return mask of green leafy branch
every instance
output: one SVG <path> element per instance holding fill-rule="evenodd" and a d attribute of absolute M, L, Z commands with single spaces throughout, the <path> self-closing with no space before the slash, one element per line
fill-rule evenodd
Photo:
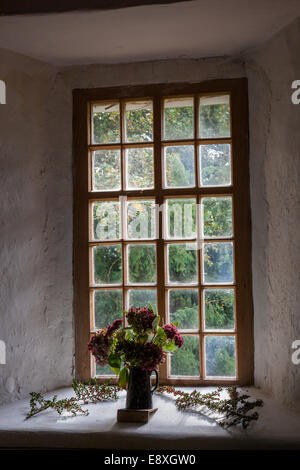
<path fill-rule="evenodd" d="M 74 380 L 72 386 L 75 396 L 58 400 L 57 395 L 55 395 L 50 399 L 45 399 L 40 393 L 30 392 L 31 397 L 30 402 L 30 409 L 26 417 L 28 419 L 37 414 L 48 409 L 53 409 L 60 415 L 65 411 L 69 412 L 74 416 L 79 414 L 88 415 L 90 411 L 82 409 L 82 404 L 95 403 L 106 401 L 116 400 L 118 397 L 118 391 L 121 389 L 117 386 L 110 386 L 108 382 L 101 384 L 89 382 L 87 385 Z"/>
<path fill-rule="evenodd" d="M 253 401 L 249 400 L 250 396 L 238 391 L 237 387 L 229 387 L 225 389 L 228 393 L 228 398 L 221 398 L 222 387 L 219 387 L 217 390 L 204 394 L 196 390 L 192 391 L 191 393 L 178 390 L 171 386 L 162 386 L 157 389 L 156 393 L 165 394 L 173 394 L 176 398 L 175 403 L 178 409 L 184 410 L 194 408 L 199 406 L 203 406 L 224 416 L 216 421 L 219 425 L 227 428 L 241 424 L 244 430 L 246 429 L 252 421 L 256 421 L 258 419 L 259 415 L 257 411 L 251 412 L 254 408 L 263 406 L 263 401 L 259 399 Z"/>

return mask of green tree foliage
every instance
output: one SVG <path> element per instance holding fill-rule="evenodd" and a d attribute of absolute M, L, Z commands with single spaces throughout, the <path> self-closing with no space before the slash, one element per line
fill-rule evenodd
<path fill-rule="evenodd" d="M 200 374 L 199 357 L 199 341 L 198 337 L 194 336 L 184 336 L 184 344 L 182 348 L 172 353 L 171 362 L 171 374 L 174 375 L 193 376 L 197 376 Z"/>
<path fill-rule="evenodd" d="M 232 289 L 205 289 L 205 325 L 207 329 L 230 329 L 234 328 L 234 295 Z"/>
<path fill-rule="evenodd" d="M 194 132 L 194 114 L 192 106 L 178 106 L 174 105 L 174 107 L 169 107 L 164 109 L 164 124 L 165 140 L 173 140 L 186 139 L 193 138 Z"/>
<path fill-rule="evenodd" d="M 208 145 L 200 145 L 200 150 L 201 181 L 202 186 L 225 186 L 231 184 L 231 175 L 230 152 L 230 144 L 210 144 Z"/>
<path fill-rule="evenodd" d="M 229 104 L 211 104 L 203 105 L 202 106 L 200 102 L 199 122 L 200 132 L 200 138 L 215 138 L 230 137 L 230 109 Z"/>

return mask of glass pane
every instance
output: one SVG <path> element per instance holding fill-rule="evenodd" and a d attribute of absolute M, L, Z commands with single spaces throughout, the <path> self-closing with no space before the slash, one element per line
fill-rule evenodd
<path fill-rule="evenodd" d="M 230 242 L 218 243 L 204 243 L 204 283 L 232 283 L 234 278 L 233 275 L 233 244 L 234 243 Z"/>
<path fill-rule="evenodd" d="M 129 201 L 127 204 L 127 219 L 128 217 L 127 226 L 127 235 L 129 239 L 148 239 L 155 238 L 155 200 L 139 200 L 137 201 Z"/>
<path fill-rule="evenodd" d="M 95 328 L 98 329 L 105 328 L 110 324 L 117 318 L 122 318 L 123 307 L 122 300 L 122 289 L 104 289 L 95 291 L 94 292 L 94 301 L 95 323 Z"/>
<path fill-rule="evenodd" d="M 198 299 L 198 289 L 174 289 L 169 291 L 169 318 L 171 322 L 178 322 L 178 329 L 199 329 Z"/>
<path fill-rule="evenodd" d="M 232 237 L 232 197 L 228 196 L 223 197 L 208 197 L 202 198 L 202 209 L 201 213 L 202 223 L 203 236 L 206 238 L 211 237 Z"/>
<path fill-rule="evenodd" d="M 157 298 L 156 289 L 130 289 L 129 292 L 129 307 L 142 307 L 151 305 L 154 311 L 156 312 L 157 310 Z"/>
<path fill-rule="evenodd" d="M 105 365 L 104 367 L 100 366 L 97 363 L 96 365 L 96 375 L 115 375 L 111 369 L 110 369 L 109 365 Z"/>
<path fill-rule="evenodd" d="M 195 187 L 194 153 L 194 146 L 190 145 L 185 145 L 183 146 L 168 146 L 164 148 L 164 169 L 165 187 Z"/>
<path fill-rule="evenodd" d="M 209 96 L 200 98 L 199 117 L 200 138 L 223 138 L 230 137 L 230 95 L 220 95 L 218 96 Z"/>
<path fill-rule="evenodd" d="M 164 102 L 164 140 L 171 140 L 188 139 L 194 137 L 194 117 L 193 98 L 178 98 L 174 99 L 166 99 Z"/>
<path fill-rule="evenodd" d="M 153 141 L 153 107 L 151 101 L 138 101 L 136 102 L 127 102 L 125 106 L 125 113 L 126 117 L 125 121 L 126 131 L 126 142 L 138 142 Z"/>
<path fill-rule="evenodd" d="M 234 329 L 235 324 L 234 317 L 234 289 L 205 289 L 204 292 L 205 325 L 205 329 L 211 329 L 215 330 L 222 329 Z"/>
<path fill-rule="evenodd" d="M 92 187 L 93 191 L 100 191 L 119 190 L 121 189 L 120 176 L 120 150 L 97 150 L 92 153 Z"/>
<path fill-rule="evenodd" d="M 93 224 L 93 236 L 95 240 L 109 240 L 120 239 L 121 230 L 120 225 L 120 205 L 118 201 L 109 201 L 101 202 L 100 201 L 92 204 Z"/>
<path fill-rule="evenodd" d="M 198 283 L 197 252 L 197 244 L 172 244 L 168 246 L 168 274 L 169 282 L 173 283 L 186 284 Z"/>
<path fill-rule="evenodd" d="M 122 281 L 122 268 L 121 249 L 121 245 L 102 245 L 93 247 L 93 256 L 94 278 L 94 284 L 120 284 Z"/>
<path fill-rule="evenodd" d="M 113 102 L 104 102 L 106 103 L 93 104 L 92 109 L 92 144 L 101 144 L 120 143 L 120 114 L 119 103 Z"/>
<path fill-rule="evenodd" d="M 144 245 L 142 244 L 135 245 L 128 245 L 128 279 L 129 283 L 138 284 L 156 283 L 156 246 L 151 244 Z"/>
<path fill-rule="evenodd" d="M 206 376 L 211 377 L 236 377 L 236 364 L 235 341 L 235 336 L 206 336 L 205 341 L 206 369 Z"/>
<path fill-rule="evenodd" d="M 181 239 L 196 238 L 196 199 L 186 198 L 178 199 L 173 198 L 166 201 L 167 207 L 167 238 Z"/>
<path fill-rule="evenodd" d="M 153 148 L 134 148 L 126 150 L 126 162 L 127 166 L 126 173 L 126 185 L 127 189 L 146 189 L 154 187 L 154 171 L 153 152 Z"/>
<path fill-rule="evenodd" d="M 227 186 L 231 184 L 231 148 L 230 144 L 212 144 L 208 145 L 200 145 L 200 182 L 201 186 Z"/>
<path fill-rule="evenodd" d="M 198 336 L 188 336 L 184 335 L 184 345 L 179 349 L 172 353 L 171 358 L 171 375 L 173 376 L 177 375 L 184 376 L 200 376 L 199 347 L 199 340 Z"/>

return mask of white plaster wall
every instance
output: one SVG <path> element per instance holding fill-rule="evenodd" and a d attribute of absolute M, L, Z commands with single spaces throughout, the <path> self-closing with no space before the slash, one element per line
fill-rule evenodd
<path fill-rule="evenodd" d="M 70 383 L 72 375 L 73 347 L 72 289 L 72 189 L 70 149 L 71 145 L 70 131 L 59 128 L 56 124 L 59 111 L 58 102 L 59 98 L 55 83 L 57 70 L 53 67 L 0 49 L 0 76 L 7 84 L 7 104 L 0 106 L 0 339 L 6 343 L 6 365 L 0 364 L 0 403 L 25 396 L 31 391 L 47 390 Z"/>
<path fill-rule="evenodd" d="M 246 59 L 246 68 L 249 81 L 250 121 L 250 163 L 251 185 L 253 259 L 254 316 L 255 324 L 255 377 L 257 385 L 270 392 L 280 401 L 291 407 L 300 409 L 300 365 L 294 365 L 291 360 L 291 344 L 296 339 L 300 339 L 300 174 L 300 105 L 293 105 L 291 101 L 291 84 L 293 80 L 300 79 L 300 18 L 258 51 L 250 53 Z"/>

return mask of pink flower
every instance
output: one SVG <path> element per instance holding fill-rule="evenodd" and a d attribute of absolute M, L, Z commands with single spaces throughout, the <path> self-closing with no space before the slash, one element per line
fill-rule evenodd
<path fill-rule="evenodd" d="M 172 342 L 174 339 L 175 345 L 179 348 L 181 348 L 183 346 L 184 342 L 183 337 L 180 335 L 176 326 L 172 324 L 166 324 L 161 328 L 163 328 L 166 334 L 167 338 L 171 340 Z"/>

